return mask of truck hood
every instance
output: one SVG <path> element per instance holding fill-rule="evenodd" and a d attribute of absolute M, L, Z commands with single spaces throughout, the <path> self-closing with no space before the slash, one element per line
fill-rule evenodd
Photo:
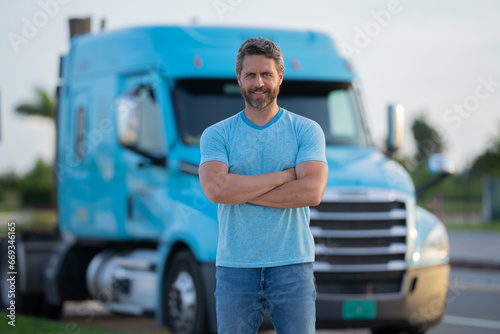
<path fill-rule="evenodd" d="M 326 155 L 329 171 L 327 189 L 374 189 L 400 192 L 411 195 L 415 193 L 414 185 L 410 176 L 406 170 L 399 164 L 389 159 L 374 147 L 336 146 L 326 146 Z M 201 157 L 199 147 L 193 146 L 179 151 L 171 152 L 170 161 L 187 162 L 196 169 L 199 163 Z M 180 151 L 182 154 L 177 155 Z"/>
<path fill-rule="evenodd" d="M 374 188 L 381 190 L 390 190 L 407 194 L 414 195 L 415 189 L 411 178 L 407 171 L 399 164 L 389 159 L 374 147 L 333 146 L 327 146 L 326 151 L 326 155 L 328 163 L 329 173 L 327 189 L 336 188 L 352 189 L 353 188 L 361 189 Z"/>

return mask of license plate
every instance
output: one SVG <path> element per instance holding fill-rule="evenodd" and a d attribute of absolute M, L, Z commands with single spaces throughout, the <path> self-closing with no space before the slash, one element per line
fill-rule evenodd
<path fill-rule="evenodd" d="M 361 320 L 374 319 L 376 315 L 376 304 L 374 300 L 360 300 L 356 301 L 352 300 L 350 301 L 344 301 L 342 305 L 342 319 L 347 320 Z"/>

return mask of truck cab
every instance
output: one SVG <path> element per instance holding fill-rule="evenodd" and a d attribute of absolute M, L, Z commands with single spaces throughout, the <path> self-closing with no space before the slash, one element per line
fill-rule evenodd
<path fill-rule="evenodd" d="M 317 293 L 317 328 L 371 328 L 374 333 L 398 333 L 402 329 L 421 333 L 441 320 L 445 309 L 449 269 L 448 241 L 444 225 L 435 216 L 416 205 L 415 187 L 407 171 L 374 146 L 355 74 L 349 62 L 340 56 L 331 37 L 319 32 L 237 27 L 153 26 L 130 28 L 73 37 L 69 51 L 62 61 L 57 127 L 58 133 L 56 166 L 60 241 L 44 270 L 46 285 L 44 289 L 48 303 L 55 304 L 68 300 L 91 298 L 103 301 L 112 311 L 137 315 L 152 315 L 175 333 L 215 332 L 214 288 L 217 241 L 217 206 L 205 197 L 199 182 L 200 136 L 205 128 L 242 110 L 244 106 L 234 69 L 236 51 L 246 38 L 260 36 L 273 40 L 281 47 L 285 58 L 285 74 L 278 101 L 281 107 L 314 120 L 320 124 L 325 134 L 329 176 L 322 204 L 311 208 L 310 228 L 315 240 L 316 260 L 314 264 Z M 396 131 L 391 129 L 389 138 L 394 138 Z"/>

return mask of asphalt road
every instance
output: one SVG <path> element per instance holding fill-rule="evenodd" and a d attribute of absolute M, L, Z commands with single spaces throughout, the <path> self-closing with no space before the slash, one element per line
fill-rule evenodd
<path fill-rule="evenodd" d="M 447 309 L 446 314 L 441 324 L 427 331 L 426 334 L 447 334 L 451 333 L 458 334 L 500 334 L 500 271 L 496 270 L 472 269 L 452 269 L 450 279 L 450 287 L 447 302 Z M 93 302 L 84 303 L 65 303 L 65 317 L 61 320 L 66 323 L 75 323 L 80 326 L 90 327 L 113 330 L 120 330 L 132 333 L 151 333 L 164 334 L 168 333 L 165 329 L 156 325 L 154 320 L 134 317 L 110 315 L 104 308 Z M 370 334 L 370 330 L 318 330 L 317 334 Z M 261 334 L 271 334 L 275 331 L 261 331 Z"/>
<path fill-rule="evenodd" d="M 447 333 L 462 334 L 468 333 L 487 334 L 500 333 L 500 271 L 496 270 L 484 270 L 456 269 L 452 271 L 450 279 L 450 287 L 448 297 L 446 315 L 440 325 L 428 331 L 428 334 L 443 334 Z"/>
<path fill-rule="evenodd" d="M 449 290 L 446 313 L 441 324 L 428 330 L 426 334 L 471 334 L 500 334 L 500 237 L 497 233 L 462 231 L 449 231 L 450 243 L 450 253 L 452 268 L 450 276 Z M 370 334 L 369 330 L 348 330 L 346 331 L 317 331 L 318 334 L 346 333 L 353 334 Z"/>
<path fill-rule="evenodd" d="M 482 334 L 496 334 L 500 333 L 500 310 L 499 305 L 500 291 L 476 291 L 466 290 L 464 291 L 457 291 L 459 294 L 454 302 L 448 304 L 448 309 L 442 323 L 437 327 L 428 331 L 428 334 L 446 334 L 450 333 L 459 334 L 473 333 Z"/>
<path fill-rule="evenodd" d="M 426 334 L 499 334 L 500 332 L 500 271 L 496 270 L 460 269 L 452 269 L 450 277 L 450 285 L 447 301 L 447 307 L 446 314 L 441 324 L 428 330 Z M 370 330 L 345 330 L 341 331 L 325 330 L 318 330 L 317 334 L 370 334 Z M 261 334 L 271 334 L 275 331 L 266 331 Z"/>

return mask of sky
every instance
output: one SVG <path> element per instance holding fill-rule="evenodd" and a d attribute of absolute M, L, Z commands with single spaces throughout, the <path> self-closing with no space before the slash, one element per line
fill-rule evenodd
<path fill-rule="evenodd" d="M 315 0 L 306 1 L 284 0 L 195 0 L 191 1 L 157 0 L 84 0 L 24 0 L 14 1 L 0 0 L 0 173 L 11 170 L 21 173 L 27 172 L 39 157 L 49 161 L 53 159 L 55 150 L 55 130 L 52 122 L 35 117 L 23 117 L 14 112 L 16 105 L 34 99 L 34 88 L 39 86 L 54 93 L 57 82 L 59 56 L 67 52 L 69 45 L 69 18 L 92 17 L 92 32 L 99 32 L 101 19 L 106 19 L 106 30 L 142 25 L 155 25 L 188 24 L 230 26 L 234 25 L 288 28 L 326 32 L 334 38 L 340 52 L 350 60 L 360 79 L 372 134 L 378 146 L 382 149 L 387 130 L 387 105 L 391 103 L 402 104 L 405 108 L 406 135 L 402 153 L 411 154 L 414 148 L 410 125 L 415 116 L 424 113 L 446 142 L 446 152 L 460 170 L 468 165 L 486 148 L 489 139 L 500 134 L 500 0 L 444 0 L 440 1 L 424 0 L 359 0 L 355 1 Z"/>

